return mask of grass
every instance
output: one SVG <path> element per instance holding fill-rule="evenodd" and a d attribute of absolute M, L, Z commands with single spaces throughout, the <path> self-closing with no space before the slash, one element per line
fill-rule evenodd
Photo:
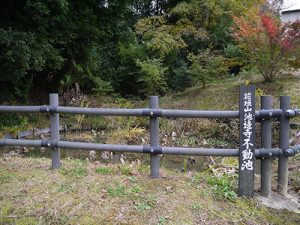
<path fill-rule="evenodd" d="M 102 175 L 115 174 L 115 172 L 112 168 L 104 167 L 97 167 L 99 168 L 95 168 L 95 173 L 102 174 Z"/>
<path fill-rule="evenodd" d="M 131 173 L 132 173 L 130 168 L 127 166 L 125 166 L 121 168 L 121 174 L 127 176 L 131 175 Z"/>
<path fill-rule="evenodd" d="M 234 202 L 237 197 L 237 195 L 234 189 L 233 188 L 233 178 L 227 175 L 223 175 L 222 177 L 218 177 L 210 176 L 206 178 L 207 183 L 211 185 L 213 189 L 213 193 L 219 198 L 224 198 Z"/>
<path fill-rule="evenodd" d="M 78 160 L 74 160 L 70 167 L 62 167 L 60 170 L 61 173 L 66 176 L 77 177 L 82 177 L 87 176 L 87 174 L 86 161 Z"/>
<path fill-rule="evenodd" d="M 118 197 L 122 196 L 126 194 L 126 187 L 123 185 L 117 182 L 116 182 L 112 185 L 111 185 L 107 188 L 107 192 L 109 196 L 114 197 Z"/>
<path fill-rule="evenodd" d="M 151 208 L 151 206 L 146 203 L 148 202 L 143 202 L 141 203 L 136 203 L 135 209 L 139 212 L 143 212 L 147 210 L 150 210 Z"/>
<path fill-rule="evenodd" d="M 63 169 L 57 170 L 49 169 L 50 159 L 8 157 L 10 158 L 0 158 L 0 169 L 2 178 L 0 184 L 0 224 L 143 224 L 271 224 L 300 224 L 300 215 L 293 212 L 269 209 L 252 200 L 240 198 L 230 194 L 236 187 L 232 184 L 237 181 L 235 177 L 221 176 L 217 179 L 214 174 L 208 172 L 200 173 L 196 172 L 182 173 L 161 169 L 164 178 L 156 179 L 150 179 L 144 165 L 135 165 L 129 168 L 132 175 L 122 174 L 121 170 L 127 166 L 104 164 L 100 166 L 96 163 L 89 163 L 77 160 L 63 160 Z"/>
<path fill-rule="evenodd" d="M 8 182 L 13 179 L 15 178 L 16 174 L 12 172 L 4 170 L 2 171 L 0 171 L 0 183 L 3 183 Z"/>

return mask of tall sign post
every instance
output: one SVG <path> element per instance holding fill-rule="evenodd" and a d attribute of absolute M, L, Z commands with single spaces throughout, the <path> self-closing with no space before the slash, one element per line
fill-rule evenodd
<path fill-rule="evenodd" d="M 239 138 L 240 136 L 239 155 L 239 191 L 238 189 L 239 196 L 253 197 L 254 193 L 254 183 L 255 161 L 255 86 L 240 86 L 240 100 L 239 104 L 240 122 L 240 131 Z"/>

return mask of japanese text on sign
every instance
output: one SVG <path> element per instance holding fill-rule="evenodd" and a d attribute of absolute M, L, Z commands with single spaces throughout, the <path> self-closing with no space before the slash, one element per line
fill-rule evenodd
<path fill-rule="evenodd" d="M 243 147 L 242 154 L 242 161 L 241 170 L 253 170 L 253 156 L 254 156 L 252 151 L 251 148 L 253 145 L 252 141 L 251 143 L 253 133 L 253 129 L 252 124 L 254 118 L 253 117 L 252 111 L 253 107 L 252 102 L 252 94 L 253 93 L 249 92 L 244 94 L 243 102 L 244 106 L 244 110 L 243 131 L 243 138 L 242 149 Z"/>

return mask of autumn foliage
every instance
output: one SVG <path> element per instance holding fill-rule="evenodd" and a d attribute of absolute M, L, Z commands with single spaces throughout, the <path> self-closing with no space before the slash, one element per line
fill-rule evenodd
<path fill-rule="evenodd" d="M 266 81 L 272 81 L 273 78 L 283 70 L 284 66 L 290 60 L 295 60 L 299 59 L 300 28 L 300 20 L 292 23 L 282 23 L 276 14 L 269 11 L 264 13 L 259 6 L 251 9 L 244 15 L 239 17 L 233 17 L 235 26 L 234 27 L 233 36 L 240 44 L 243 49 L 245 49 L 248 54 L 250 59 L 257 67 Z"/>

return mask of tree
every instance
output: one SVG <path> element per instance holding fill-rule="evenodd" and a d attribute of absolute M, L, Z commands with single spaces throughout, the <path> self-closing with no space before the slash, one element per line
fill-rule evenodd
<path fill-rule="evenodd" d="M 45 1 L 39 0 L 13 1 L 3 0 L 0 4 L 0 55 L 1 89 L 5 91 L 5 96 L 11 97 L 12 95 L 20 100 L 26 98 L 31 90 L 36 98 L 40 97 L 36 93 L 47 94 L 51 91 L 58 91 L 60 84 L 67 84 L 67 87 L 76 83 L 82 86 L 96 87 L 99 83 L 99 79 L 93 79 L 93 77 L 101 78 L 96 72 L 96 66 L 94 62 L 96 42 L 100 38 L 102 33 L 98 25 L 95 9 L 98 7 L 95 0 L 85 1 L 73 1 L 61 0 Z"/>
<path fill-rule="evenodd" d="M 154 12 L 150 1 L 130 0 L 119 1 L 115 0 L 53 0 L 49 1 L 39 0 L 2 0 L 0 4 L 0 83 L 1 101 L 5 96 L 7 100 L 13 97 L 24 101 L 30 93 L 38 102 L 41 95 L 47 97 L 49 92 L 66 91 L 75 87 L 79 87 L 86 92 L 93 93 L 98 93 L 115 90 L 120 92 L 124 79 L 123 67 L 120 63 L 119 44 L 130 42 L 132 35 L 132 29 L 137 20 L 145 16 L 150 16 Z M 158 1 L 156 8 L 159 12 L 165 1 Z M 143 9 L 138 12 L 138 8 Z"/>
<path fill-rule="evenodd" d="M 191 63 L 190 67 L 189 68 L 189 73 L 192 75 L 194 82 L 201 82 L 202 86 L 205 86 L 207 82 L 216 79 L 220 79 L 224 77 L 224 74 L 226 74 L 228 69 L 226 65 L 225 66 L 225 61 L 224 57 L 220 54 L 211 51 L 211 49 L 206 49 L 205 51 L 201 51 L 196 55 L 195 56 L 192 52 L 188 55 L 188 59 Z"/>
<path fill-rule="evenodd" d="M 200 1 L 196 0 L 182 1 L 161 15 L 155 15 L 140 19 L 135 26 L 135 32 L 140 44 L 145 46 L 150 59 L 157 58 L 162 59 L 163 66 L 168 67 L 166 75 L 168 86 L 174 90 L 180 90 L 198 82 L 196 80 L 200 81 L 203 85 L 209 81 L 224 78 L 228 71 L 236 73 L 243 64 L 243 62 L 238 61 L 237 57 L 242 55 L 231 34 L 231 30 L 233 23 L 233 19 L 231 15 L 239 16 L 244 14 L 248 9 L 254 6 L 263 0 L 204 0 Z M 219 76 L 217 76 L 213 69 L 213 63 L 220 65 Z M 235 49 L 235 54 L 226 54 Z M 230 55 L 230 58 L 223 58 L 225 52 L 225 56 Z M 224 67 L 224 62 L 231 65 Z M 204 60 L 205 57 L 211 60 Z"/>
<path fill-rule="evenodd" d="M 146 96 L 152 95 L 165 94 L 167 85 L 166 86 L 165 72 L 166 72 L 168 68 L 163 66 L 161 59 L 151 59 L 147 58 L 147 59 L 143 61 L 139 60 L 136 61 L 137 65 L 141 68 L 141 72 L 142 74 L 139 81 L 141 82 L 142 86 L 142 93 Z"/>
<path fill-rule="evenodd" d="M 300 38 L 300 23 L 299 21 L 292 23 L 282 23 L 277 16 L 277 12 L 269 9 L 273 9 L 267 6 L 268 2 L 252 8 L 242 16 L 238 17 L 234 17 L 235 26 L 233 32 L 233 37 L 239 42 L 241 46 L 248 54 L 250 60 L 258 69 L 266 81 L 272 81 L 280 72 L 289 60 L 294 57 L 299 57 L 299 52 L 294 51 L 299 44 Z M 267 8 L 269 10 L 263 10 Z"/>

